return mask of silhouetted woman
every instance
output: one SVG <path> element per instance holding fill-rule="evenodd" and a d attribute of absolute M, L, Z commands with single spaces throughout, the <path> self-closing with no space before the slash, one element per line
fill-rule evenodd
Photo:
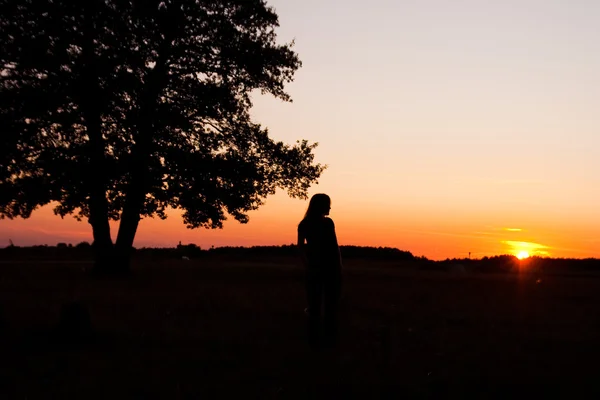
<path fill-rule="evenodd" d="M 337 338 L 337 312 L 341 286 L 341 258 L 333 221 L 328 217 L 331 206 L 331 199 L 325 194 L 315 194 L 311 199 L 305 216 L 298 226 L 298 245 L 303 262 L 306 268 L 306 289 L 308 305 L 308 331 L 309 343 L 314 347 L 320 345 L 322 338 L 325 345 L 333 345 Z M 323 322 L 321 319 L 322 309 L 323 307 Z"/>

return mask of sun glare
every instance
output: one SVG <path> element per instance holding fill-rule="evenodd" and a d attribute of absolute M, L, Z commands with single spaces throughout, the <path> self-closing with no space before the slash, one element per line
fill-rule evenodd
<path fill-rule="evenodd" d="M 520 241 L 502 241 L 503 244 L 507 245 L 507 247 L 504 254 L 511 254 L 522 260 L 533 256 L 544 257 L 548 257 L 551 255 L 550 252 L 551 247 L 537 243 L 532 242 Z"/>

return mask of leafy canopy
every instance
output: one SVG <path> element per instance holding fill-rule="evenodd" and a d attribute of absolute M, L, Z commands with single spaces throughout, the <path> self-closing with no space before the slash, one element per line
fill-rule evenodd
<path fill-rule="evenodd" d="M 284 188 L 290 196 L 304 198 L 325 168 L 314 162 L 314 145 L 302 140 L 290 145 L 270 139 L 267 129 L 249 119 L 253 94 L 268 94 L 285 101 L 292 101 L 284 89 L 301 65 L 292 43 L 277 44 L 275 31 L 279 20 L 274 10 L 261 0 L 181 0 L 177 1 L 65 0 L 0 0 L 0 148 L 0 217 L 28 217 L 36 207 L 57 201 L 56 214 L 73 214 L 78 218 L 90 218 L 90 195 L 100 186 L 108 201 L 108 218 L 118 219 L 135 186 L 144 195 L 140 215 L 165 217 L 167 208 L 181 208 L 188 227 L 220 227 L 227 214 L 242 222 L 248 221 L 247 212 L 257 208 L 278 188 Z"/>

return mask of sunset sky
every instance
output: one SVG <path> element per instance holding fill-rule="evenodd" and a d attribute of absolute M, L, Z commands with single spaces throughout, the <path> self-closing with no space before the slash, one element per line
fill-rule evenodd
<path fill-rule="evenodd" d="M 280 16 L 280 41 L 294 40 L 303 65 L 288 89 L 294 100 L 292 104 L 256 95 L 254 119 L 268 127 L 273 138 L 291 143 L 300 138 L 318 142 L 317 159 L 329 167 L 310 193 L 325 192 L 333 198 L 331 216 L 335 222 L 340 244 L 398 247 L 432 259 L 521 253 L 562 257 L 600 257 L 600 35 L 600 2 L 593 0 L 507 0 L 501 1 L 449 0 L 269 0 Z M 288 244 L 295 241 L 296 227 L 308 203 L 287 198 L 284 192 L 267 199 L 265 207 L 251 214 L 249 225 L 228 221 L 222 231 L 187 230 L 175 211 L 168 220 L 142 220 L 135 246 L 174 246 L 180 241 L 203 246 Z M 50 208 L 42 208 L 28 220 L 0 220 L 0 246 L 6 246 L 10 238 L 16 245 L 92 241 L 88 223 L 54 216 Z"/>

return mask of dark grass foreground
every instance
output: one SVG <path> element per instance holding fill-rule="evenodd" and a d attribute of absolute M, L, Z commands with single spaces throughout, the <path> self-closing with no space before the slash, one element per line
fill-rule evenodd
<path fill-rule="evenodd" d="M 199 261 L 173 261 L 169 263 L 137 263 L 133 279 L 117 281 L 92 279 L 87 274 L 88 263 L 0 263 L 0 399 L 78 398 L 85 399 L 283 398 L 371 398 L 407 396 L 411 398 L 458 397 L 499 398 L 531 396 L 575 397 L 599 392 L 595 387 L 600 369 L 600 277 L 550 276 L 527 274 L 500 275 L 417 271 L 412 265 L 371 265 L 365 262 L 347 262 L 342 310 L 341 341 L 339 349 L 315 354 L 306 345 L 302 272 L 293 260 L 248 263 L 207 259 Z M 91 325 L 67 337 L 63 305 L 73 302 L 86 305 Z M 70 314 L 86 313 L 75 306 Z"/>

